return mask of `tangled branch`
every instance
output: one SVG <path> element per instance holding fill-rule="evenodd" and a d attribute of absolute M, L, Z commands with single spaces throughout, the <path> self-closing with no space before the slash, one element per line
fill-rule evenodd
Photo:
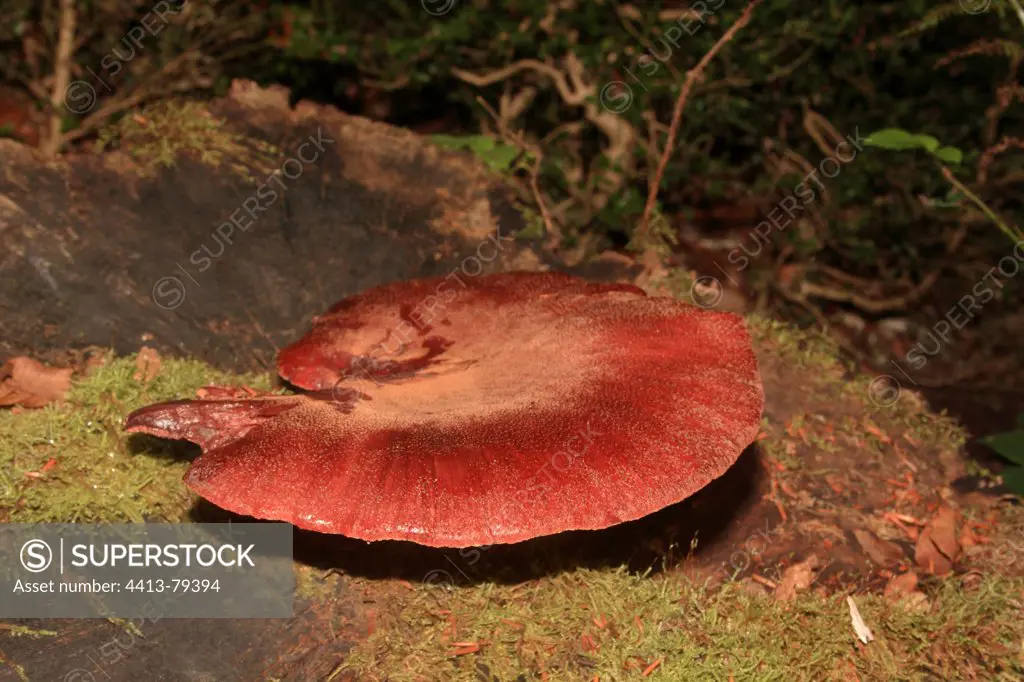
<path fill-rule="evenodd" d="M 451 72 L 461 80 L 477 87 L 485 87 L 508 79 L 524 71 L 529 71 L 550 78 L 564 104 L 583 108 L 584 118 L 602 132 L 607 139 L 603 154 L 607 161 L 601 168 L 591 171 L 592 175 L 583 183 L 584 187 L 593 187 L 595 191 L 585 199 L 588 216 L 593 216 L 605 206 L 609 198 L 618 192 L 635 170 L 634 150 L 637 133 L 631 124 L 624 119 L 601 108 L 596 102 L 597 87 L 584 78 L 584 66 L 575 54 L 569 53 L 564 60 L 564 70 L 535 59 L 523 59 L 503 68 L 480 74 L 473 73 L 456 67 Z M 578 193 L 576 198 L 582 198 L 582 193 Z"/>
<path fill-rule="evenodd" d="M 637 233 L 642 237 L 648 232 L 650 217 L 656 202 L 659 187 L 670 157 L 673 151 L 681 120 L 681 116 L 691 91 L 717 53 L 749 22 L 756 7 L 763 0 L 750 0 L 740 17 L 736 21 L 694 67 L 687 72 L 683 85 L 673 111 L 667 140 L 655 173 L 649 183 L 648 196 Z"/>

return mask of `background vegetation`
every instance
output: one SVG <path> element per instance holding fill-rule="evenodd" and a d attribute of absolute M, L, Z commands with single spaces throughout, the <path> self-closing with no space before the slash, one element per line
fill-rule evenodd
<path fill-rule="evenodd" d="M 376 3 L 213 0 L 9 0 L 0 12 L 0 131 L 37 142 L 43 154 L 126 144 L 122 131 L 152 124 L 145 106 L 163 106 L 169 98 L 216 96 L 237 76 L 289 86 L 295 98 L 313 99 L 432 135 L 443 145 L 469 149 L 508 174 L 533 219 L 532 235 L 565 252 L 591 253 L 607 247 L 657 248 L 669 264 L 729 279 L 750 299 L 784 317 L 814 323 L 832 321 L 837 311 L 871 324 L 931 306 L 933 321 L 1010 251 L 1019 238 L 1024 184 L 1024 92 L 1020 72 L 1024 49 L 1024 11 L 1019 0 L 916 0 L 874 3 L 762 0 L 745 27 L 713 58 L 689 94 L 673 146 L 667 143 L 673 110 L 688 74 L 741 15 L 748 3 L 729 0 L 672 0 L 628 3 L 605 0 L 388 0 Z M 764 222 L 788 196 L 810 185 L 817 191 L 792 221 L 770 226 Z M 637 231 L 658 159 L 669 151 L 651 230 Z M 911 145 L 877 137 L 850 160 L 843 139 L 859 141 L 886 128 L 924 136 Z M 1019 277 L 999 289 L 1000 302 L 1020 300 Z M 1013 332 L 999 332 L 1011 347 Z"/>
<path fill-rule="evenodd" d="M 182 1 L 6 2 L 0 24 L 6 78 L 51 113 L 64 103 L 52 95 L 64 8 L 76 14 L 69 80 L 93 82 L 100 103 L 79 117 L 64 111 L 65 143 L 95 135 L 98 128 L 140 104 L 182 92 L 217 91 L 237 75 L 289 84 L 296 93 L 401 124 L 431 124 L 441 132 L 489 132 L 521 147 L 540 151 L 538 177 L 555 225 L 571 235 L 593 231 L 627 241 L 642 207 L 653 159 L 663 150 L 666 124 L 684 76 L 736 18 L 745 4 L 727 1 L 638 3 L 505 0 L 462 2 L 264 2 L 256 7 L 232 0 Z M 1016 131 L 1024 130 L 1024 88 L 1019 81 L 1024 19 L 1016 0 L 862 3 L 769 0 L 709 67 L 689 99 L 677 144 L 660 185 L 661 208 L 673 223 L 758 223 L 761 213 L 804 179 L 844 138 L 891 126 L 928 134 L 965 152 L 956 174 L 997 211 L 1019 213 L 1024 161 Z M 794 227 L 773 234 L 773 250 L 785 260 L 816 263 L 912 290 L 951 250 L 986 251 L 985 216 L 951 189 L 927 155 L 872 152 L 841 168 L 842 181 L 828 181 L 822 197 Z"/>

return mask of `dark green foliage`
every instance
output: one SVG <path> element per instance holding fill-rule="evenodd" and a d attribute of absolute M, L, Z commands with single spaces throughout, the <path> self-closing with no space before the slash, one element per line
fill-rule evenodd
<path fill-rule="evenodd" d="M 768 0 L 758 8 L 752 21 L 714 61 L 688 101 L 676 150 L 662 180 L 660 196 L 664 210 L 788 194 L 803 178 L 803 173 L 772 174 L 766 167 L 768 139 L 777 153 L 789 149 L 815 167 L 828 156 L 802 125 L 808 110 L 824 117 L 841 137 L 892 127 L 928 131 L 946 146 L 935 151 L 947 164 L 962 160 L 964 182 L 970 183 L 981 153 L 1011 131 L 1024 129 L 1024 102 L 1011 103 L 989 130 L 985 124 L 998 87 L 1014 82 L 1023 28 L 1006 0 L 993 2 L 986 12 L 967 14 L 957 2 L 854 3 Z M 620 114 L 639 134 L 628 179 L 597 213 L 566 214 L 570 227 L 630 232 L 646 196 L 648 115 L 667 123 L 683 77 L 737 18 L 745 4 L 708 0 L 705 22 L 659 18 L 667 3 L 555 3 L 520 0 L 479 0 L 459 3 L 444 16 L 430 16 L 417 2 L 273 4 L 281 34 L 290 34 L 274 61 L 275 78 L 302 80 L 296 58 L 332 63 L 338 74 L 357 74 L 364 87 L 414 95 L 426 89 L 446 93 L 451 106 L 471 109 L 484 130 L 493 130 L 491 116 L 478 103 L 478 96 L 495 106 L 503 93 L 515 94 L 528 85 L 539 89 L 534 102 L 512 125 L 539 141 L 563 124 L 581 122 L 579 134 L 560 134 L 545 144 L 544 187 L 556 202 L 573 197 L 566 168 L 600 169 L 609 140 L 585 118 L 583 107 L 566 105 L 549 78 L 527 69 L 487 87 L 473 86 L 452 75 L 453 67 L 480 74 L 529 58 L 561 67 L 570 52 L 583 63 L 585 79 L 600 93 L 605 84 L 618 81 L 630 86 L 633 100 Z M 919 272 L 922 260 L 943 252 L 943 233 L 957 224 L 962 213 L 936 204 L 923 211 L 917 196 L 944 197 L 950 189 L 928 158 L 866 149 L 827 183 L 829 196 L 812 207 L 828 230 L 809 239 L 793 230 L 773 236 L 795 246 L 804 257 L 820 256 L 866 275 Z M 1022 207 L 1012 194 L 974 187 L 982 197 L 1011 216 Z M 1020 149 L 1000 155 L 992 171 L 1003 177 L 1024 168 Z"/>
<path fill-rule="evenodd" d="M 1018 416 L 1018 428 L 1014 430 L 983 437 L 980 441 L 988 446 L 1012 464 L 1001 474 L 1006 485 L 1019 495 L 1024 495 L 1024 413 Z"/>
<path fill-rule="evenodd" d="M 550 2 L 546 0 L 387 0 L 380 2 L 266 0 L 254 6 L 232 0 L 194 0 L 157 35 L 146 36 L 136 56 L 109 83 L 121 95 L 142 91 L 163 97 L 177 88 L 222 90 L 233 75 L 289 85 L 296 97 L 314 98 L 373 114 L 369 102 L 388 101 L 386 118 L 397 123 L 414 122 L 425 102 L 433 114 L 459 112 L 444 132 L 503 136 L 492 115 L 501 100 L 534 88 L 531 103 L 504 123 L 544 151 L 539 183 L 566 235 L 594 229 L 629 239 L 644 204 L 649 179 L 685 75 L 736 20 L 746 3 L 717 0 L 689 3 Z M 750 22 L 714 60 L 688 99 L 676 145 L 659 189 L 660 210 L 676 225 L 690 209 L 755 202 L 764 214 L 832 154 L 838 140 L 888 128 L 927 132 L 945 146 L 935 151 L 983 201 L 1012 225 L 1020 222 L 1024 152 L 1016 145 L 985 155 L 1024 126 L 1024 90 L 1019 83 L 1024 29 L 1013 6 L 1020 0 L 855 3 L 811 0 L 764 0 Z M 863 277 L 916 280 L 946 254 L 947 236 L 965 220 L 986 221 L 937 171 L 929 156 L 864 149 L 833 178 L 810 206 L 805 227 L 773 231 L 774 247 L 791 246 L 791 258 L 817 260 Z M 139 0 L 77 3 L 82 44 L 74 56 L 78 67 L 104 74 L 102 62 L 152 6 Z M 24 47 L 33 34 L 45 54 L 54 42 L 53 6 L 18 0 L 0 12 L 0 63 L 7 80 L 32 80 Z M 569 55 L 579 60 L 582 80 L 592 91 L 588 103 L 567 103 L 549 74 L 525 68 L 481 87 L 467 82 L 458 71 L 484 75 L 524 60 L 542 61 L 566 75 Z M 610 133 L 593 119 L 605 104 L 635 133 L 629 146 L 613 155 Z M 1003 246 L 993 231 L 971 230 L 973 255 L 986 259 Z M 195 58 L 167 75 L 160 70 L 186 52 Z M 36 80 L 50 72 L 44 55 Z M 702 21 L 686 9 L 705 7 Z"/>

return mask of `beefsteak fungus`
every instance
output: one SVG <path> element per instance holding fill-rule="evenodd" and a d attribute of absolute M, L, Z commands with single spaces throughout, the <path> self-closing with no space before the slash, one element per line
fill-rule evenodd
<path fill-rule="evenodd" d="M 669 298 L 651 297 L 632 285 L 598 284 L 562 274 L 519 272 L 476 277 L 423 279 L 378 287 L 342 301 L 314 321 L 313 330 L 278 356 L 279 375 L 304 392 L 296 395 L 241 397 L 214 391 L 215 399 L 170 402 L 141 409 L 128 416 L 126 430 L 194 441 L 204 449 L 184 478 L 194 492 L 227 510 L 259 518 L 286 521 L 303 528 L 369 540 L 401 539 L 432 546 L 455 547 L 515 542 L 573 529 L 598 529 L 641 517 L 686 498 L 725 472 L 757 434 L 765 398 L 751 341 L 740 316 L 693 307 Z"/>

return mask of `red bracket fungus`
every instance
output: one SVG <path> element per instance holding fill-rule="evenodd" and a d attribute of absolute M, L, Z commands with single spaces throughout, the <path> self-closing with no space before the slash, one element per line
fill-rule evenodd
<path fill-rule="evenodd" d="M 462 279 L 423 279 L 379 287 L 341 301 L 314 321 L 313 330 L 278 356 L 279 375 L 304 392 L 295 395 L 242 397 L 230 392 L 208 392 L 212 399 L 170 402 L 142 408 L 127 417 L 126 430 L 192 441 L 204 449 L 184 478 L 191 490 L 224 509 L 258 518 L 287 521 L 298 527 L 373 541 L 397 538 L 431 546 L 458 547 L 514 542 L 573 529 L 599 529 L 638 518 L 685 499 L 725 472 L 758 433 L 764 398 L 756 358 L 742 318 L 652 296 L 631 285 L 593 283 L 563 274 L 518 272 Z"/>

